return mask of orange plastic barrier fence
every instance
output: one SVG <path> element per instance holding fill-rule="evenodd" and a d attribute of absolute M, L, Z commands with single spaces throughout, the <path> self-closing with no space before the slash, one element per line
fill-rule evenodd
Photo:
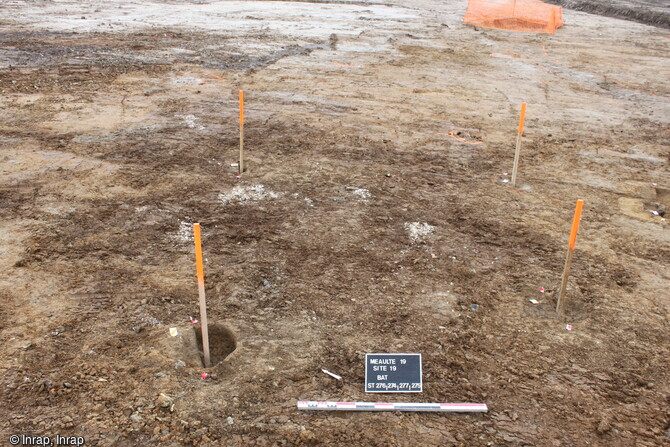
<path fill-rule="evenodd" d="M 465 23 L 483 27 L 510 31 L 554 34 L 556 29 L 563 25 L 562 14 L 562 7 L 550 5 L 538 0 L 469 0 L 468 7 L 464 19 Z"/>

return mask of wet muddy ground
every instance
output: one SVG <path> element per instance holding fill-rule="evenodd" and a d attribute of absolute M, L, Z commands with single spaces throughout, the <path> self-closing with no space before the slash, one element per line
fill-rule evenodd
<path fill-rule="evenodd" d="M 555 4 L 566 8 L 615 18 L 629 20 L 644 24 L 658 26 L 666 29 L 670 28 L 670 3 L 660 0 L 550 0 L 549 3 Z"/>
<path fill-rule="evenodd" d="M 669 295 L 670 119 L 669 32 L 663 28 L 564 10 L 565 26 L 551 36 L 485 30 L 461 24 L 466 2 L 329 3 L 287 2 L 44 2 L 4 1 L 0 26 L 0 265 L 0 341 L 0 435 L 84 436 L 88 445 L 248 445 L 661 446 L 670 442 Z M 366 395 L 363 390 L 365 352 L 421 352 L 424 386 L 422 394 Z M 297 400 L 463 402 L 486 402 L 488 414 L 298 412 Z M 198 305 L 192 223 L 202 224 L 206 288 L 215 366 L 203 368 L 198 351 Z M 562 317 L 554 311 L 576 199 L 586 200 Z M 517 188 L 509 185 L 520 102 L 528 103 Z M 245 148 L 247 171 L 239 176 L 231 164 L 238 161 L 238 89 L 246 96 Z M 322 367 L 342 376 L 341 382 L 322 372 Z"/>

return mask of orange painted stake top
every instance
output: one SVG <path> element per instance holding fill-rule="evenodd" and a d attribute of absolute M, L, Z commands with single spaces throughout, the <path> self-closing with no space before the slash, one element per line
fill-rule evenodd
<path fill-rule="evenodd" d="M 521 111 L 519 124 L 518 131 L 519 135 L 523 134 L 526 109 L 526 104 L 524 101 L 521 106 Z"/>
<path fill-rule="evenodd" d="M 196 259 L 197 277 L 199 283 L 204 284 L 204 277 L 203 260 L 201 243 L 201 239 L 200 224 L 195 222 L 194 227 L 194 238 L 196 254 Z"/>
<path fill-rule="evenodd" d="M 244 92 L 240 90 L 239 93 L 239 116 L 240 124 L 243 125 L 244 123 Z"/>
<path fill-rule="evenodd" d="M 584 202 L 583 200 L 578 200 L 576 203 L 576 207 L 574 216 L 569 243 L 569 247 L 571 251 L 574 250 L 581 217 L 582 209 Z"/>

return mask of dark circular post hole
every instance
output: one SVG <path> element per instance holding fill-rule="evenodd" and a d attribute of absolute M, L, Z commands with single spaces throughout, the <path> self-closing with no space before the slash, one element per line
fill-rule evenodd
<path fill-rule="evenodd" d="M 233 332 L 223 324 L 215 324 L 209 323 L 208 330 L 210 353 L 210 359 L 211 367 L 215 366 L 227 358 L 237 348 L 237 341 Z M 202 332 L 200 327 L 194 327 L 199 352 L 201 360 L 204 365 L 202 338 Z"/>

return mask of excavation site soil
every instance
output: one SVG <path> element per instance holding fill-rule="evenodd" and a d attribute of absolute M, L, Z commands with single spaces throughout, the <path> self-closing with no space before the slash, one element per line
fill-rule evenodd
<path fill-rule="evenodd" d="M 0 3 L 0 387 L 0 435 L 5 446 L 12 435 L 84 437 L 87 446 L 667 446 L 670 442 L 670 210 L 670 29 L 564 9 L 564 25 L 552 35 L 500 31 L 463 24 L 467 1 L 315 2 L 245 1 L 11 1 Z M 365 353 L 421 353 L 423 393 L 370 394 L 365 391 Z M 298 411 L 297 401 L 487 403 L 487 413 Z M 193 223 L 201 224 L 212 366 L 202 366 Z M 561 315 L 555 311 L 576 201 L 585 201 Z M 244 173 L 239 173 L 238 91 L 245 96 Z M 516 186 L 511 178 L 521 103 L 527 102 Z"/>

